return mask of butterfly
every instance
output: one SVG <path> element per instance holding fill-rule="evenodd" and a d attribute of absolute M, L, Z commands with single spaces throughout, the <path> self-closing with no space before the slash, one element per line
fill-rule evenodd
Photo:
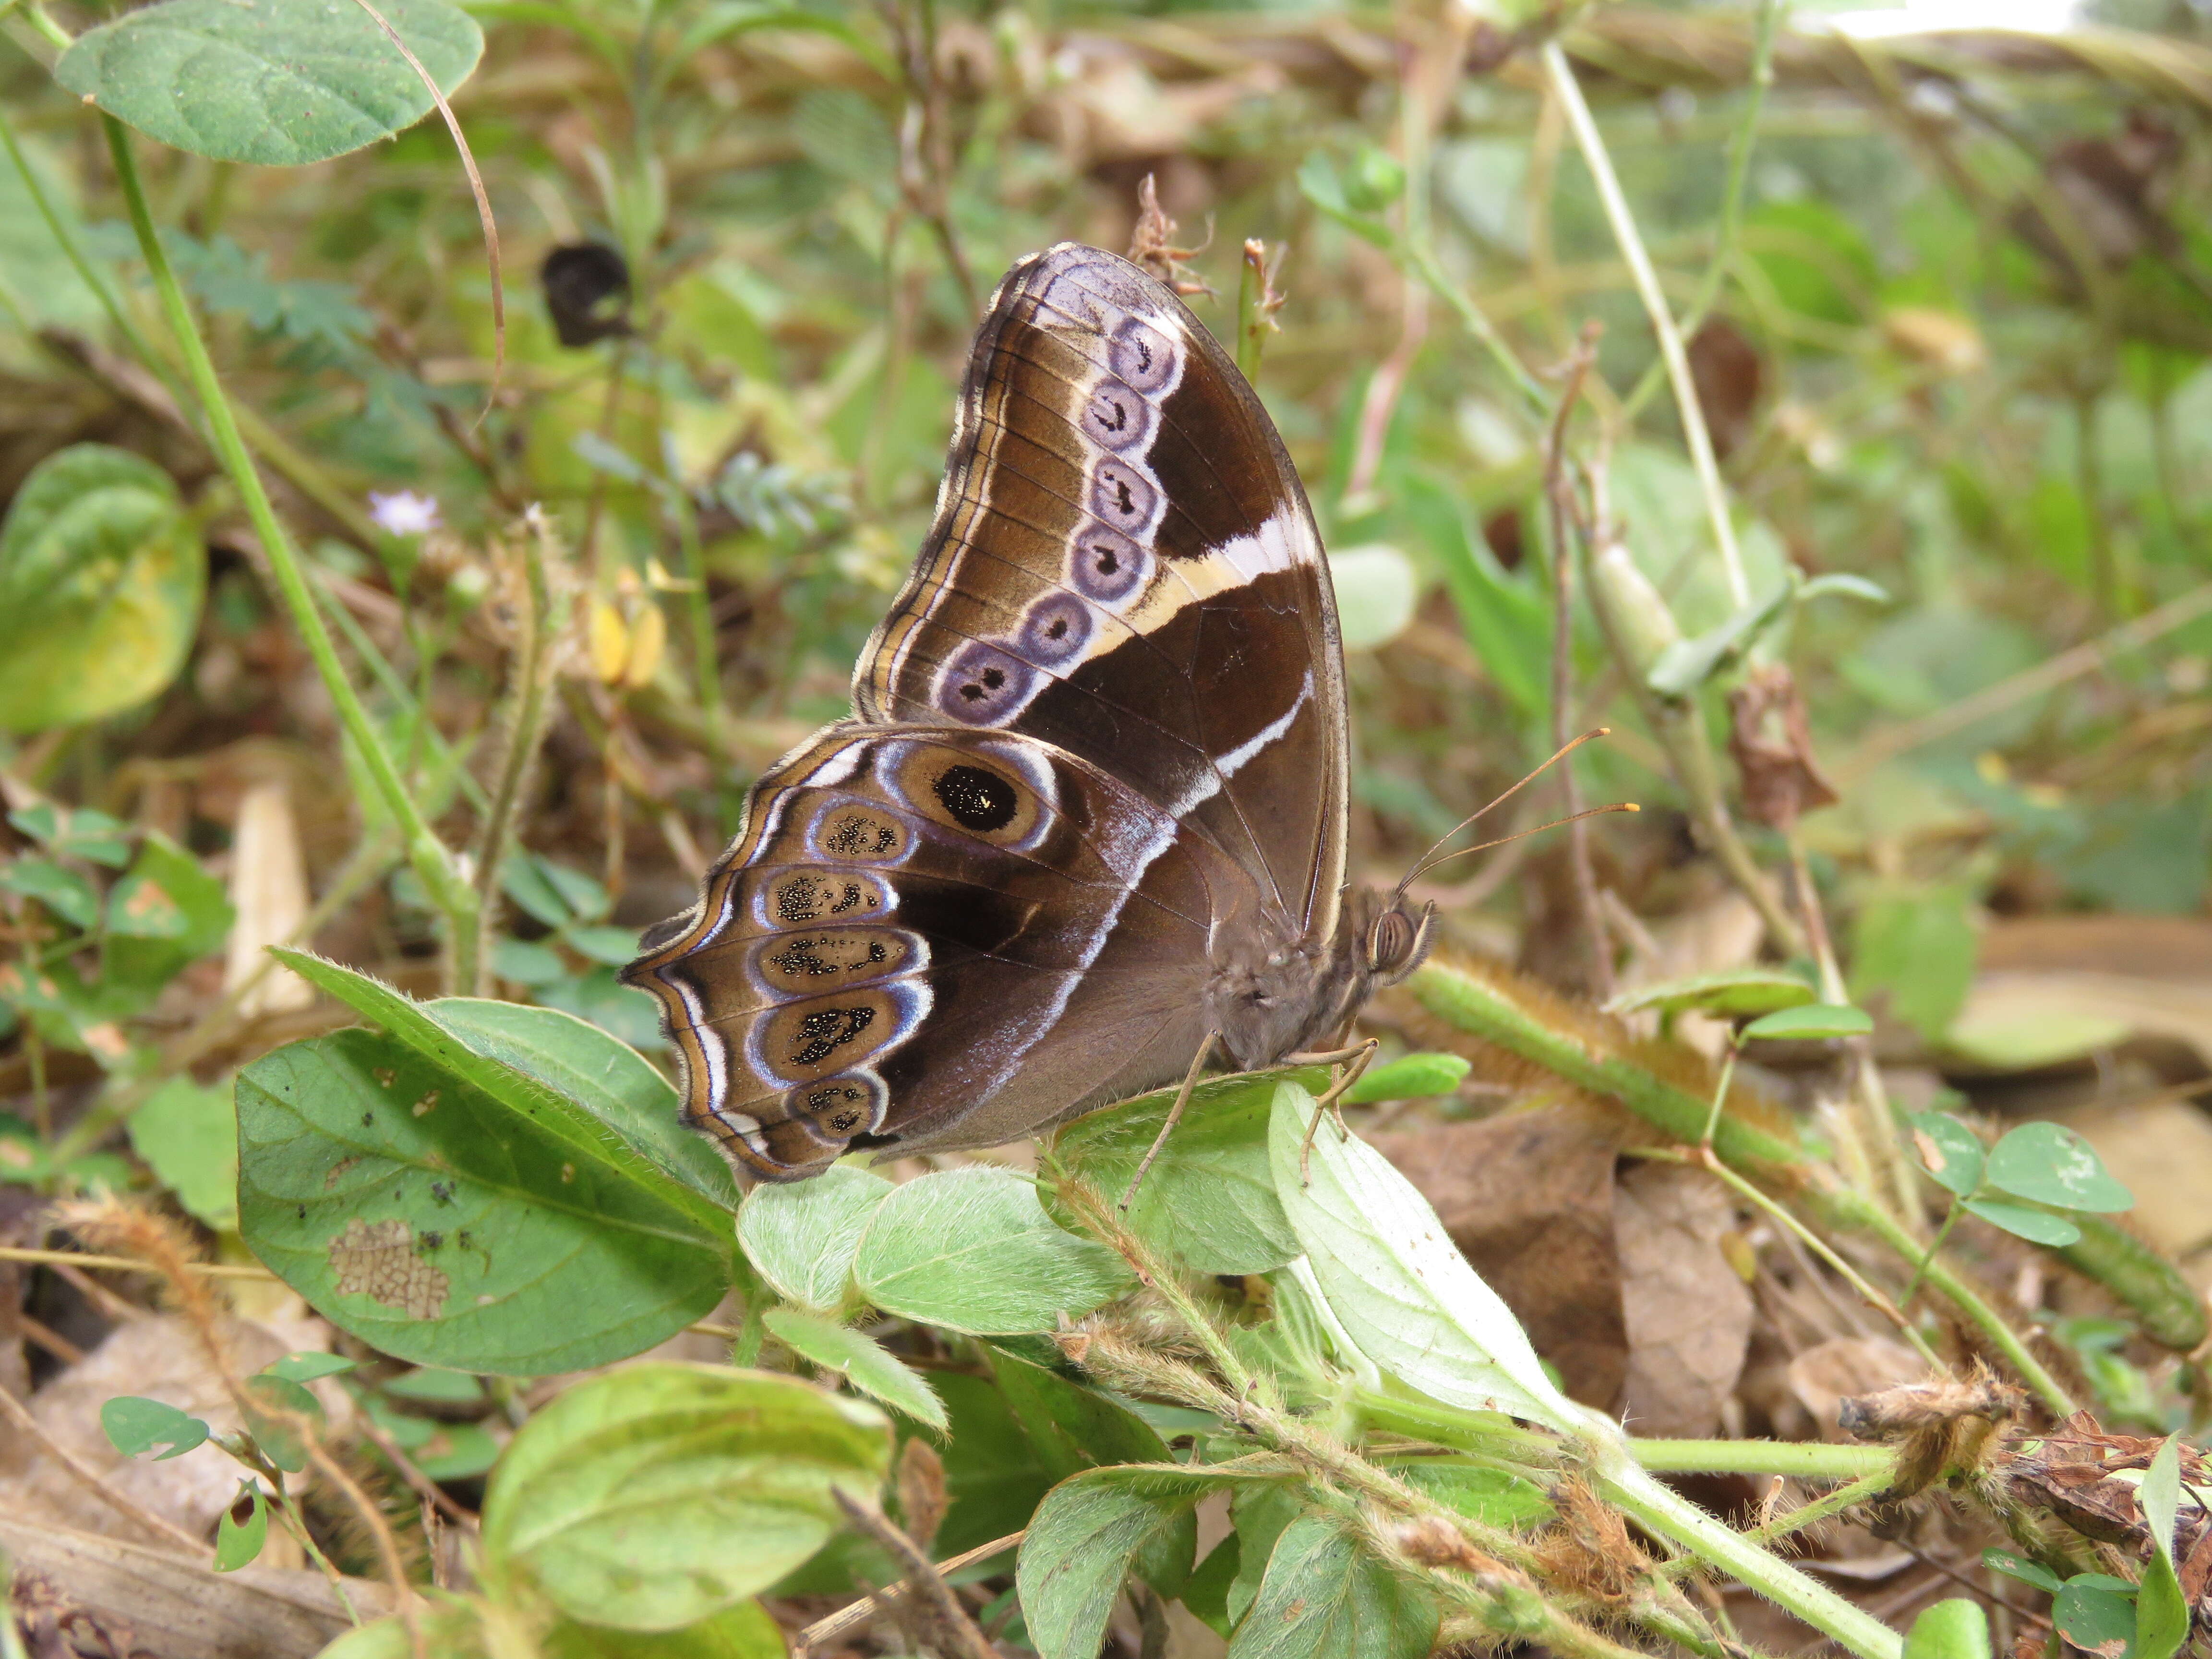
<path fill-rule="evenodd" d="M 1341 647 L 1331 580 L 1310 506 L 1273 425 L 1230 356 L 1167 285 L 1110 252 L 1066 243 L 1017 262 L 995 292 L 973 348 L 933 525 L 909 577 L 855 665 L 853 717 L 823 727 L 757 779 L 739 831 L 690 910 L 648 930 L 624 979 L 656 996 L 684 1072 L 685 1116 L 756 1178 L 800 1180 L 857 1149 L 939 1150 L 995 1146 L 1184 1076 L 1214 1042 L 1240 1068 L 1257 1069 L 1341 1032 L 1373 989 L 1403 978 L 1426 953 L 1434 908 L 1346 885 L 1348 735 Z"/>

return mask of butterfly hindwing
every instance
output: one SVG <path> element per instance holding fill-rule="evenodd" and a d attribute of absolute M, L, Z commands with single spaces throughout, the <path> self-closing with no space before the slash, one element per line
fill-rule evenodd
<path fill-rule="evenodd" d="M 957 1124 L 963 1144 L 1011 1138 L 1063 1115 L 1109 1079 L 1037 1048 L 1048 1031 L 1094 1035 L 1116 1056 L 1110 1079 L 1133 1091 L 1158 1084 L 1195 1044 L 1212 887 L 1224 878 L 1215 854 L 1102 773 L 1042 746 L 1000 734 L 848 723 L 825 730 L 757 785 L 744 833 L 709 878 L 702 904 L 634 965 L 629 976 L 661 997 L 687 1075 L 687 1115 L 756 1173 L 784 1179 L 811 1173 L 854 1146 L 934 1144 L 933 1133 Z"/>

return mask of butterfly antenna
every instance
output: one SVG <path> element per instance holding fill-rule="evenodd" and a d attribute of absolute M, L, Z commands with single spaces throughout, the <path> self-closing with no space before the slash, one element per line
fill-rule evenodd
<path fill-rule="evenodd" d="M 1638 803 L 1621 802 L 1589 809 L 1494 840 L 1459 849 L 1423 864 L 1407 877 L 1398 890 L 1402 893 L 1416 877 L 1454 858 L 1502 846 L 1512 842 L 1589 818 L 1613 813 L 1638 813 L 1641 809 Z"/>
<path fill-rule="evenodd" d="M 1397 887 L 1400 895 L 1425 871 L 1457 853 L 1438 856 L 1438 852 L 1451 838 L 1524 789 L 1553 765 L 1586 743 L 1610 734 L 1610 727 L 1601 726 L 1587 731 L 1568 742 L 1533 770 L 1435 841 Z M 1518 835 L 1461 850 L 1470 854 L 1518 838 Z M 1556 823 L 1519 833 L 1531 834 L 1558 826 Z M 1571 818 L 1557 821 L 1561 823 L 1575 821 Z M 1609 807 L 1601 811 L 1623 810 Z M 1624 810 L 1639 810 L 1632 805 Z"/>

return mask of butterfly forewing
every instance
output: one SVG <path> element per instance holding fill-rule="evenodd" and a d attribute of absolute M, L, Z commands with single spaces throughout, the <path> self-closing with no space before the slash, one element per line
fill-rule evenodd
<path fill-rule="evenodd" d="M 1171 292 L 1129 264 L 1093 249 L 1064 246 L 1018 266 L 1000 289 L 970 370 L 936 522 L 910 579 L 855 672 L 855 700 L 864 717 L 945 722 L 1032 734 L 1102 765 L 1251 871 L 1262 894 L 1296 928 L 1327 933 L 1342 881 L 1345 788 L 1340 652 L 1319 540 L 1297 477 L 1256 398 L 1216 341 Z"/>

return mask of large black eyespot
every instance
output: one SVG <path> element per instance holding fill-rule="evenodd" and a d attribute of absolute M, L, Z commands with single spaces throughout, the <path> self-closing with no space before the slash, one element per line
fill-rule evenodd
<path fill-rule="evenodd" d="M 975 834 L 989 834 L 1003 829 L 1016 817 L 1020 799 L 1014 786 L 996 774 L 975 766 L 955 764 L 939 774 L 931 785 L 937 799 L 955 821 Z"/>

